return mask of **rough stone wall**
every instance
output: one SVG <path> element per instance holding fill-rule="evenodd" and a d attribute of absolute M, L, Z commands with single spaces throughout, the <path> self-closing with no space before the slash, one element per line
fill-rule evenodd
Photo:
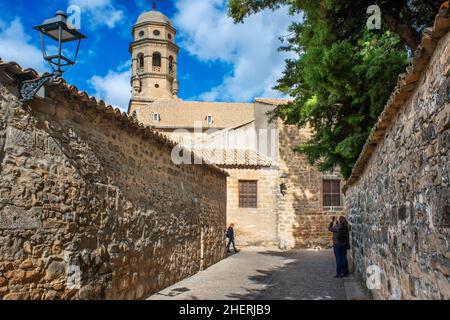
<path fill-rule="evenodd" d="M 307 128 L 300 128 L 290 125 L 285 125 L 279 121 L 279 153 L 280 175 L 284 173 L 287 175 L 287 196 L 279 195 L 278 207 L 279 223 L 279 238 L 281 248 L 287 248 L 299 247 L 304 248 L 319 247 L 323 248 L 332 246 L 331 238 L 331 234 L 328 230 L 328 226 L 332 216 L 346 215 L 343 210 L 333 211 L 325 211 L 323 207 L 322 184 L 324 174 L 318 171 L 318 169 L 309 164 L 305 156 L 294 151 L 295 148 L 304 143 L 311 137 L 311 131 Z M 332 173 L 333 177 L 339 178 L 339 173 Z"/>
<path fill-rule="evenodd" d="M 363 172 L 356 182 L 349 186 L 347 193 L 347 207 L 352 225 L 353 249 L 353 258 L 358 276 L 365 283 L 367 276 L 366 269 L 373 264 L 381 269 L 381 287 L 371 290 L 373 297 L 379 299 L 450 299 L 450 152 L 450 110 L 449 99 L 450 81 L 449 77 L 450 33 L 447 33 L 439 42 L 427 67 L 420 77 L 410 98 L 402 105 L 385 134 L 380 140 Z"/>
<path fill-rule="evenodd" d="M 228 183 L 227 224 L 235 223 L 236 233 L 236 245 L 278 246 L 277 235 L 277 194 L 279 193 L 278 180 L 278 170 L 269 168 L 253 169 L 236 168 L 227 170 L 229 174 Z M 239 208 L 239 197 L 238 184 L 239 180 L 257 180 L 257 208 Z"/>
<path fill-rule="evenodd" d="M 96 104 L 91 106 L 55 89 L 49 92 L 51 99 L 25 107 L 19 105 L 17 88 L 0 82 L 0 299 L 139 299 L 191 275 L 223 259 L 226 221 L 226 174 L 210 167 L 193 165 L 177 166 L 171 162 L 171 148 L 151 135 L 145 135 L 129 127 L 124 120 L 118 120 L 98 109 L 106 108 Z"/>

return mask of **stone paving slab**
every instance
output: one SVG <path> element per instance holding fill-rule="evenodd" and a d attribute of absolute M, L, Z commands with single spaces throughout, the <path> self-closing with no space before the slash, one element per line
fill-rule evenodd
<path fill-rule="evenodd" d="M 357 282 L 354 277 L 351 277 L 343 279 L 344 283 L 344 287 L 346 294 L 347 300 L 367 300 L 369 299 L 367 293 L 363 291 Z"/>
<path fill-rule="evenodd" d="M 239 253 L 232 255 L 222 261 L 199 273 L 159 292 L 149 297 L 148 300 L 237 300 L 246 299 L 257 300 L 261 299 L 276 300 L 347 300 L 343 279 L 333 279 L 335 269 L 333 253 L 329 250 L 316 251 L 296 250 L 285 252 L 277 249 L 255 248 L 246 248 Z M 352 292 L 353 297 L 360 296 L 358 292 Z"/>

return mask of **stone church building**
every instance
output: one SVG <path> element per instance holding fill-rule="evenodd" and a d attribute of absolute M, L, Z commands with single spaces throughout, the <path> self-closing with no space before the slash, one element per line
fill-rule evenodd
<path fill-rule="evenodd" d="M 168 18 L 160 12 L 155 10 L 141 14 L 133 28 L 133 41 L 130 46 L 132 61 L 132 98 L 129 105 L 128 113 L 144 124 L 157 130 L 206 161 L 223 169 L 229 174 L 227 182 L 227 223 L 235 223 L 238 245 L 278 246 L 285 249 L 296 247 L 322 247 L 330 245 L 330 237 L 327 227 L 331 215 L 343 214 L 342 180 L 337 173 L 323 174 L 309 164 L 305 157 L 292 150 L 307 140 L 312 132 L 308 129 L 285 125 L 280 121 L 270 121 L 268 113 L 278 106 L 291 101 L 281 99 L 259 98 L 250 103 L 235 103 L 184 101 L 178 97 L 179 82 L 177 77 L 179 48 L 176 43 L 176 29 Z M 186 158 L 181 154 L 173 153 L 172 158 Z"/>

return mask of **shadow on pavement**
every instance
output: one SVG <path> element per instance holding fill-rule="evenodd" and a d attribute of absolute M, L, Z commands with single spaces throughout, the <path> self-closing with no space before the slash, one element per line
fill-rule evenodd
<path fill-rule="evenodd" d="M 343 280 L 333 278 L 334 272 L 334 259 L 330 250 L 318 251 L 294 250 L 288 252 L 270 251 L 258 253 L 264 255 L 269 255 L 283 258 L 285 262 L 284 266 L 263 270 L 258 270 L 258 275 L 248 277 L 254 284 L 262 285 L 262 289 L 246 289 L 246 294 L 230 294 L 226 296 L 233 299 L 272 300 L 345 300 L 346 298 Z"/>
<path fill-rule="evenodd" d="M 179 288 L 175 288 L 171 290 L 168 294 L 164 294 L 160 292 L 156 293 L 156 295 L 166 296 L 169 297 L 173 297 L 182 294 L 182 293 L 190 291 L 190 289 L 185 287 L 181 287 Z"/>

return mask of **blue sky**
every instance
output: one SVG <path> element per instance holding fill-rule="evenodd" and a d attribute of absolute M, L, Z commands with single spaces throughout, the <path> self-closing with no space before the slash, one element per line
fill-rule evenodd
<path fill-rule="evenodd" d="M 289 17 L 285 7 L 274 12 L 266 11 L 253 16 L 246 20 L 244 24 L 234 24 L 227 14 L 227 0 L 168 0 L 158 4 L 158 9 L 169 17 L 178 31 L 177 44 L 181 47 L 178 64 L 180 87 L 179 97 L 186 100 L 219 101 L 250 101 L 256 97 L 277 97 L 281 95 L 272 89 L 284 68 L 284 61 L 289 54 L 276 51 L 282 45 L 278 37 L 287 35 L 287 29 L 292 20 L 299 17 Z M 151 10 L 151 0 L 31 0 L 0 0 L 0 57 L 6 61 L 16 61 L 24 67 L 31 67 L 41 72 L 47 71 L 47 67 L 43 61 L 39 47 L 39 36 L 32 28 L 61 9 L 66 11 L 69 5 L 74 4 L 81 8 L 81 31 L 89 37 L 82 43 L 77 65 L 71 68 L 64 76 L 68 82 L 111 104 L 126 110 L 130 94 L 130 55 L 128 51 L 129 44 L 132 40 L 131 33 L 132 26 L 142 12 Z"/>

